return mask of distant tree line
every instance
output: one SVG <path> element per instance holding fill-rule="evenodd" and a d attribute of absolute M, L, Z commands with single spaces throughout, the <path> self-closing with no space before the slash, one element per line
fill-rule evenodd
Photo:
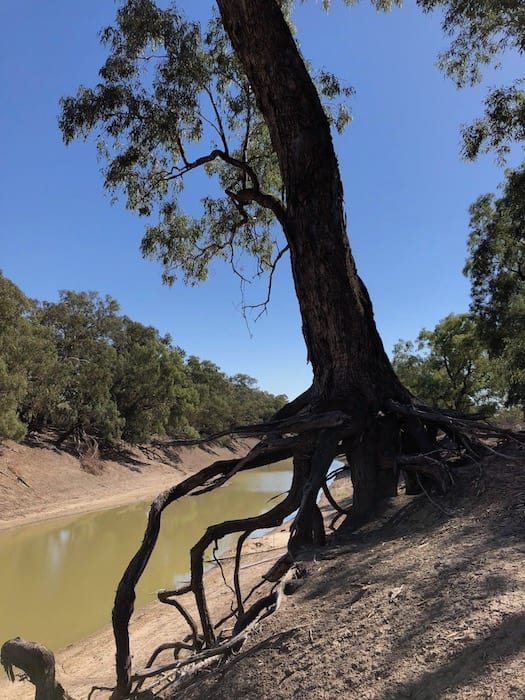
<path fill-rule="evenodd" d="M 212 362 L 190 356 L 151 326 L 146 326 L 119 314 L 119 304 L 108 296 L 103 298 L 96 292 L 61 291 L 58 302 L 40 302 L 29 299 L 15 284 L 0 273 L 0 438 L 22 439 L 28 432 L 52 428 L 58 431 L 58 443 L 75 434 L 87 435 L 99 441 L 125 440 L 132 443 L 146 442 L 155 434 L 192 438 L 225 430 L 244 423 L 255 423 L 268 418 L 287 401 L 284 395 L 276 396 L 257 388 L 256 380 L 244 374 L 228 377 Z"/>
<path fill-rule="evenodd" d="M 415 341 L 400 341 L 394 348 L 393 365 L 402 382 L 421 400 L 442 407 L 452 407 L 461 412 L 481 411 L 490 414 L 498 413 L 505 407 L 519 409 L 525 417 L 525 165 L 517 169 L 507 171 L 501 198 L 489 193 L 480 197 L 470 206 L 470 233 L 468 241 L 468 257 L 463 271 L 470 278 L 472 301 L 469 314 L 451 314 L 439 322 L 433 330 L 422 329 Z"/>

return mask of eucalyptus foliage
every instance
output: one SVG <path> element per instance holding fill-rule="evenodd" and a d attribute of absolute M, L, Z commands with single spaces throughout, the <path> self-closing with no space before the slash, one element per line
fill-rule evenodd
<path fill-rule="evenodd" d="M 505 52 L 515 52 L 521 57 L 525 51 L 525 3 L 521 0 L 417 0 L 417 4 L 428 12 L 434 10 L 440 11 L 443 31 L 451 38 L 450 47 L 439 56 L 439 65 L 446 74 L 453 79 L 458 87 L 475 84 L 481 80 L 484 68 L 493 65 L 497 67 Z M 512 143 L 523 142 L 525 135 L 525 79 L 518 75 L 511 85 L 494 87 L 489 90 L 485 99 L 483 116 L 463 128 L 463 156 L 473 160 L 480 152 L 495 151 L 500 161 L 504 161 Z"/>
<path fill-rule="evenodd" d="M 464 271 L 471 281 L 472 299 L 472 309 L 478 319 L 479 333 L 489 349 L 491 356 L 498 362 L 509 405 L 525 406 L 525 175 L 525 166 L 518 170 L 507 172 L 502 196 L 497 198 L 491 194 L 481 196 L 470 208 L 469 256 Z"/>
<path fill-rule="evenodd" d="M 100 82 L 93 88 L 81 87 L 76 96 L 61 99 L 62 113 L 59 122 L 66 143 L 95 132 L 100 157 L 104 162 L 105 187 L 115 195 L 122 190 L 128 207 L 147 219 L 146 231 L 141 248 L 144 255 L 162 261 L 164 281 L 171 284 L 179 273 L 186 282 L 193 283 L 206 279 L 210 263 L 215 257 L 228 262 L 243 280 L 270 272 L 284 247 L 278 230 L 272 227 L 283 205 L 282 184 L 276 158 L 250 85 L 232 49 L 215 12 L 204 26 L 187 18 L 174 2 L 164 9 L 150 0 L 129 0 L 119 6 L 114 26 L 104 28 L 99 36 L 109 55 L 100 71 Z M 347 106 L 337 100 L 353 92 L 333 75 L 321 70 L 316 78 L 334 127 L 341 131 L 351 118 Z M 187 213 L 183 192 L 191 171 L 203 169 L 212 181 L 201 201 L 201 214 L 197 217 Z M 246 255 L 255 262 L 255 267 L 242 259 Z"/>
<path fill-rule="evenodd" d="M 477 332 L 476 318 L 468 314 L 450 314 L 439 322 L 433 330 L 422 329 L 415 342 L 400 340 L 393 349 L 393 365 L 397 374 L 403 382 L 419 400 L 444 408 L 451 406 L 462 413 L 476 411 L 493 412 L 501 402 L 502 397 L 495 367 L 490 361 L 488 353 Z"/>
<path fill-rule="evenodd" d="M 191 385 L 183 360 L 183 352 L 178 348 L 172 346 L 170 335 L 161 336 L 155 328 L 143 325 L 123 316 L 119 328 L 112 338 L 117 357 L 111 388 L 111 393 L 124 423 L 121 437 L 130 442 L 145 442 L 154 434 L 197 434 L 190 425 L 188 418 L 198 399 L 197 393 Z"/>
<path fill-rule="evenodd" d="M 39 317 L 40 323 L 51 331 L 60 362 L 60 377 L 61 391 L 59 401 L 49 408 L 48 421 L 66 434 L 77 429 L 102 439 L 110 440 L 119 438 L 124 424 L 111 393 L 111 386 L 118 354 L 111 342 L 111 338 L 118 325 L 118 303 L 110 297 L 101 298 L 96 292 L 77 292 L 62 290 L 56 303 L 42 302 Z"/>
<path fill-rule="evenodd" d="M 0 273 L 0 438 L 20 439 L 25 435 L 27 427 L 39 422 L 45 413 L 48 403 L 53 401 L 57 394 L 57 373 L 58 365 L 57 354 L 50 333 L 34 320 L 34 303 L 11 281 Z"/>
<path fill-rule="evenodd" d="M 244 422 L 253 423 L 267 419 L 287 401 L 285 396 L 274 396 L 258 388 L 254 379 L 240 373 L 230 378 L 211 362 L 194 357 L 186 359 L 185 352 L 173 344 L 169 335 L 161 336 L 157 330 L 120 315 L 118 302 L 108 296 L 103 298 L 95 292 L 60 291 L 58 302 L 35 302 L 28 299 L 18 287 L 0 274 L 0 438 L 21 439 L 28 430 L 52 428 L 58 431 L 59 443 L 74 434 L 87 435 L 108 443 L 122 438 L 131 443 L 146 442 L 156 433 L 188 438 L 221 431 Z"/>

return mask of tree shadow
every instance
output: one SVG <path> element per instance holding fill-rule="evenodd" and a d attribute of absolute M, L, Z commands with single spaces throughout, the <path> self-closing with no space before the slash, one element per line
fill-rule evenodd
<path fill-rule="evenodd" d="M 461 469 L 456 475 L 457 489 L 446 497 L 404 497 L 385 502 L 373 521 L 353 533 L 343 528 L 332 536 L 327 549 L 308 553 L 308 559 L 314 559 L 312 576 L 306 578 L 298 593 L 297 603 L 317 610 L 310 624 L 319 624 L 341 658 L 331 663 L 347 684 L 345 692 L 363 687 L 368 690 L 364 696 L 376 700 L 400 700 L 407 697 L 428 700 L 444 696 L 455 697 L 454 693 L 478 681 L 497 689 L 497 674 L 505 673 L 504 697 L 523 698 L 523 689 L 514 691 L 512 683 L 515 661 L 525 645 L 525 615 L 522 611 L 523 561 L 525 534 L 524 469 L 511 466 L 507 469 L 499 463 L 496 475 L 492 467 L 486 471 L 486 489 L 479 489 L 474 478 L 479 467 Z M 319 643 L 319 653 L 330 656 L 331 652 Z M 330 683 L 344 681 L 330 676 Z M 507 669 L 500 672 L 500 666 L 507 663 Z"/>
<path fill-rule="evenodd" d="M 505 618 L 502 623 L 481 639 L 466 646 L 449 662 L 431 671 L 423 672 L 419 678 L 403 684 L 393 692 L 387 691 L 381 696 L 381 700 L 402 700 L 408 698 L 417 698 L 417 700 L 433 700 L 440 697 L 445 691 L 449 693 L 458 691 L 484 675 L 492 664 L 499 663 L 516 656 L 525 646 L 525 613 L 514 613 Z"/>

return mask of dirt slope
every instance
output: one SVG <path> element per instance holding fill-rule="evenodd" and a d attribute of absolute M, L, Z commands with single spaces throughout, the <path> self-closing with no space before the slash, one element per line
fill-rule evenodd
<path fill-rule="evenodd" d="M 100 458 L 79 459 L 72 454 L 54 447 L 52 434 L 34 437 L 32 444 L 18 444 L 10 440 L 0 442 L 0 530 L 46 519 L 108 508 L 153 498 L 161 491 L 218 459 L 229 459 L 244 455 L 255 441 L 251 440 L 233 442 L 230 448 L 216 444 L 200 447 L 134 447 L 124 444 L 112 453 L 106 453 Z"/>
<path fill-rule="evenodd" d="M 253 637 L 250 650 L 244 653 L 225 672 L 209 675 L 198 687 L 179 696 L 186 699 L 245 700 L 325 699 L 394 700 L 476 699 L 521 700 L 525 697 L 525 466 L 522 452 L 514 453 L 521 460 L 489 459 L 482 468 L 463 469 L 456 475 L 456 491 L 436 505 L 423 498 L 396 498 L 372 525 L 353 535 L 337 534 L 330 548 L 316 553 L 314 560 L 304 564 L 308 572 L 301 586 Z"/>

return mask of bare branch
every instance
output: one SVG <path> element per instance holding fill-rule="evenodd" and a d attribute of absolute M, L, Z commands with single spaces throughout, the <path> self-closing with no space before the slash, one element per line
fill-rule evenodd
<path fill-rule="evenodd" d="M 250 96 L 250 89 L 249 84 L 244 84 L 244 88 L 247 97 L 246 102 L 247 105 L 246 114 L 245 130 L 241 151 L 242 158 L 245 162 L 247 159 L 247 151 L 249 142 L 251 126 L 252 108 L 251 110 L 252 102 Z M 244 189 L 247 185 L 246 180 L 246 175 L 244 175 L 243 180 L 243 185 Z"/>
<path fill-rule="evenodd" d="M 206 93 L 209 99 L 217 121 L 217 125 L 213 125 L 218 133 L 221 139 L 225 153 L 229 155 L 229 149 L 224 128 L 222 121 L 221 115 L 216 103 L 215 99 L 211 91 L 208 86 L 204 86 L 204 90 Z"/>
<path fill-rule="evenodd" d="M 185 620 L 190 628 L 193 641 L 192 649 L 195 650 L 201 647 L 199 642 L 197 625 L 193 618 L 187 611 L 175 598 L 175 596 L 181 595 L 182 592 L 189 592 L 189 588 L 182 591 L 166 590 L 158 592 L 157 596 L 160 602 L 162 602 L 174 606 Z"/>
<path fill-rule="evenodd" d="M 159 181 L 168 181 L 182 177 L 189 172 L 215 160 L 219 159 L 243 172 L 251 181 L 253 187 L 241 189 L 238 193 L 227 189 L 226 193 L 241 204 L 244 203 L 255 202 L 273 212 L 280 223 L 284 226 L 286 218 L 285 209 L 281 201 L 271 195 L 261 191 L 258 177 L 254 169 L 247 162 L 229 155 L 227 150 L 214 149 L 209 153 L 192 161 L 187 159 L 181 139 L 177 136 L 176 141 L 185 167 L 174 166 L 159 177 Z"/>
<path fill-rule="evenodd" d="M 262 308 L 256 318 L 257 321 L 261 316 L 267 309 L 267 307 L 270 301 L 272 288 L 273 278 L 277 265 L 285 253 L 289 250 L 289 246 L 285 245 L 277 254 L 273 262 L 272 262 L 268 279 L 267 295 L 265 300 L 263 302 L 253 305 L 245 305 L 243 308 L 244 312 L 248 309 Z"/>
<path fill-rule="evenodd" d="M 243 544 L 252 531 L 246 531 L 239 537 L 236 549 L 234 577 L 234 583 L 238 616 L 242 616 L 244 613 L 244 609 L 242 595 L 240 587 L 239 573 L 241 558 Z"/>

